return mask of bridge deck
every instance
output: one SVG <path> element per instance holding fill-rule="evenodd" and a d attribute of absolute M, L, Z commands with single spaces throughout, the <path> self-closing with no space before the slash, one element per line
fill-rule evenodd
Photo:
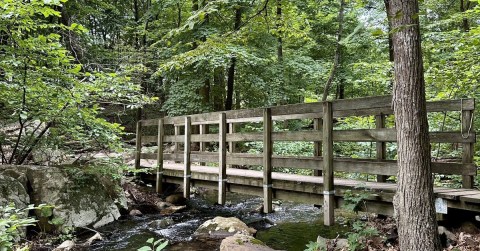
<path fill-rule="evenodd" d="M 309 203 L 322 204 L 323 192 L 323 177 L 311 176 L 273 172 L 272 174 L 274 194 L 275 198 Z M 357 190 L 368 189 L 371 193 L 368 203 L 370 210 L 381 213 L 392 214 L 393 212 L 392 202 L 396 187 L 396 183 L 384 183 L 335 178 L 335 195 L 338 207 L 343 204 L 343 197 L 346 190 Z M 480 212 L 480 190 L 474 189 L 435 187 L 434 189 L 435 197 L 444 199 L 447 204 L 448 208 L 452 208 Z M 259 171 L 231 168 L 227 168 L 228 186 L 231 192 L 245 193 L 262 196 L 262 186 L 263 172 Z M 192 176 L 192 184 L 197 186 L 217 189 L 218 185 L 218 176 L 219 168 L 211 166 L 201 166 L 192 164 L 191 168 Z M 181 163 L 174 163 L 167 160 L 164 164 L 164 179 L 168 182 L 182 184 L 184 165 Z M 155 167 L 156 161 L 150 160 L 142 160 L 142 166 L 147 167 Z"/>

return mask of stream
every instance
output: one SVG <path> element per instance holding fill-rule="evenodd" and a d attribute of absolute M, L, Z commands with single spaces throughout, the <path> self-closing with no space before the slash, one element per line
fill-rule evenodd
<path fill-rule="evenodd" d="M 146 240 L 150 238 L 169 240 L 169 244 L 166 250 L 189 250 L 208 251 L 219 250 L 221 240 L 205 242 L 194 240 L 192 236 L 195 230 L 204 222 L 217 216 L 230 217 L 237 217 L 248 225 L 258 230 L 255 237 L 275 249 L 293 251 L 304 250 L 309 241 L 315 241 L 318 235 L 328 238 L 333 238 L 348 231 L 347 227 L 338 224 L 334 227 L 324 227 L 323 222 L 323 215 L 321 210 L 311 205 L 302 204 L 284 201 L 275 201 L 274 206 L 275 213 L 264 215 L 254 211 L 262 204 L 263 198 L 247 195 L 228 193 L 226 206 L 215 205 L 217 193 L 213 191 L 207 191 L 190 199 L 188 210 L 168 216 L 163 216 L 150 214 L 139 217 L 129 217 L 115 222 L 99 229 L 105 240 L 95 243 L 91 249 L 96 251 L 105 250 L 133 251 L 146 245 Z"/>

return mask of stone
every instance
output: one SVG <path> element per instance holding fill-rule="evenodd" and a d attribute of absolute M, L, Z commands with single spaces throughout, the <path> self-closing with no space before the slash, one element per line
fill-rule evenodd
<path fill-rule="evenodd" d="M 199 239 L 221 239 L 229 236 L 233 236 L 235 234 L 240 233 L 251 236 L 256 233 L 256 230 L 248 227 L 245 223 L 234 217 L 224 218 L 226 217 L 215 217 L 214 219 L 208 220 L 198 227 L 193 236 Z"/>
<path fill-rule="evenodd" d="M 157 220 L 155 220 L 149 223 L 148 225 L 150 228 L 157 229 L 163 229 L 168 227 L 176 223 L 174 222 L 175 221 L 171 218 L 166 217 L 168 218 L 164 218 Z"/>
<path fill-rule="evenodd" d="M 445 234 L 446 238 L 451 241 L 456 241 L 457 239 L 456 235 L 449 231 L 444 227 L 443 226 L 439 226 L 438 229 L 439 235 L 441 235 Z"/>
<path fill-rule="evenodd" d="M 220 247 L 220 251 L 275 251 L 275 250 L 267 246 L 262 242 L 249 235 L 241 234 L 235 234 L 235 235 L 227 237 L 226 238 L 222 240 Z"/>
<path fill-rule="evenodd" d="M 160 214 L 163 215 L 170 215 L 175 213 L 180 212 L 186 209 L 187 208 L 184 204 L 184 206 L 172 206 L 164 209 L 160 211 Z"/>
<path fill-rule="evenodd" d="M 0 174 L 0 206 L 6 206 L 12 202 L 17 209 L 21 209 L 27 207 L 30 203 L 30 199 L 26 189 L 22 183 L 11 177 Z"/>
<path fill-rule="evenodd" d="M 168 203 L 176 205 L 186 205 L 187 199 L 181 194 L 173 194 L 169 196 L 164 200 Z"/>
<path fill-rule="evenodd" d="M 74 242 L 70 240 L 67 240 L 65 241 L 57 247 L 54 249 L 52 250 L 55 251 L 68 251 L 73 250 L 75 246 L 75 242 Z"/>
<path fill-rule="evenodd" d="M 166 208 L 173 206 L 173 204 L 166 202 L 159 202 L 155 203 L 155 205 L 160 211 Z"/>
<path fill-rule="evenodd" d="M 137 209 L 134 209 L 130 211 L 129 214 L 131 216 L 141 216 L 143 215 L 141 211 Z"/>
<path fill-rule="evenodd" d="M 35 212 L 42 229 L 46 231 L 60 230 L 64 227 L 82 227 L 91 226 L 97 228 L 107 224 L 117 219 L 121 216 L 119 209 L 126 209 L 126 199 L 118 181 L 103 178 L 94 174 L 85 174 L 84 172 L 80 178 L 73 167 L 64 168 L 60 167 L 32 166 L 16 166 L 4 165 L 0 167 L 0 176 L 10 175 L 9 183 L 13 179 L 18 179 L 16 185 L 8 185 L 20 191 L 22 189 L 29 192 L 18 200 L 23 201 L 23 205 L 34 204 L 34 205 L 45 204 L 54 206 L 53 211 L 48 215 L 42 215 L 38 209 Z M 53 226 L 48 222 L 53 219 L 64 224 Z M 0 181 L 0 185 L 7 184 L 3 181 Z M 0 201 L 4 198 L 4 196 L 0 196 Z M 24 189 L 27 184 L 29 189 Z"/>

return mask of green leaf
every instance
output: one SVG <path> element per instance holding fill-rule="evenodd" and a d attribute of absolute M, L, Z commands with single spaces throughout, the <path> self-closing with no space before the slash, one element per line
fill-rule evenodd
<path fill-rule="evenodd" d="M 136 251 L 152 251 L 153 249 L 151 247 L 147 246 L 144 246 L 140 248 Z"/>

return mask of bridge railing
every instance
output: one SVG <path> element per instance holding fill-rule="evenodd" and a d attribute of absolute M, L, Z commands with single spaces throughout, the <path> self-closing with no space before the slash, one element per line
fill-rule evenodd
<path fill-rule="evenodd" d="M 271 173 L 273 167 L 305 168 L 314 170 L 316 175 L 323 174 L 325 206 L 333 204 L 333 171 L 375 174 L 378 181 L 385 181 L 386 177 L 397 175 L 396 160 L 386 160 L 386 142 L 396 142 L 396 128 L 385 128 L 385 118 L 393 113 L 391 96 L 372 97 L 280 106 L 274 107 L 217 112 L 139 121 L 137 127 L 136 167 L 140 167 L 140 159 L 158 159 L 157 190 L 161 190 L 163 160 L 184 161 L 184 193 L 188 197 L 191 173 L 190 168 L 191 162 L 208 163 L 219 163 L 219 203 L 223 204 L 225 199 L 226 173 L 227 165 L 263 166 L 264 176 L 265 212 L 271 211 L 272 184 Z M 473 148 L 476 137 L 473 126 L 473 113 L 476 102 L 472 99 L 433 101 L 427 103 L 427 113 L 456 111 L 461 113 L 461 130 L 445 132 L 430 132 L 431 143 L 447 143 L 460 144 L 462 148 L 462 159 L 458 162 L 432 162 L 433 173 L 462 175 L 463 187 L 470 189 L 473 185 L 473 177 L 476 173 L 476 167 L 473 163 Z M 333 158 L 333 142 L 371 142 L 376 144 L 376 159 Z M 311 157 L 297 156 L 275 156 L 272 152 L 273 141 L 299 141 L 314 142 L 314 152 Z M 334 130 L 335 118 L 343 118 L 352 116 L 375 116 L 375 129 Z M 273 130 L 273 121 L 292 120 L 297 119 L 311 119 L 314 123 L 314 130 L 288 131 L 277 132 Z M 264 149 L 262 154 L 235 153 L 235 142 L 258 141 L 263 142 Z M 238 126 L 244 123 L 256 123 L 263 123 L 263 132 L 237 132 Z M 157 143 L 158 151 L 153 154 L 142 153 L 142 145 L 146 143 Z M 157 126 L 156 135 L 142 135 L 142 128 Z M 164 153 L 163 144 L 168 142 L 175 144 L 174 153 Z M 206 144 L 213 143 L 218 144 L 218 152 L 205 152 Z M 192 142 L 198 142 L 200 151 L 191 151 Z M 218 132 L 211 133 L 209 127 L 218 128 Z M 181 152 L 180 144 L 184 144 Z M 192 130 L 195 126 L 197 130 Z"/>

